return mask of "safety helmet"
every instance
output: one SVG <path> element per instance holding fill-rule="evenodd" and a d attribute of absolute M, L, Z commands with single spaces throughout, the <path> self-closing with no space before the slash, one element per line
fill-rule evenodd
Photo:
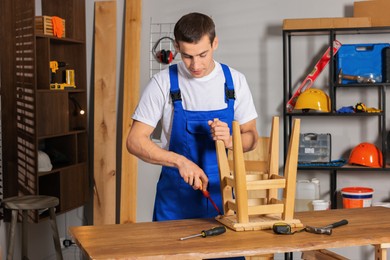
<path fill-rule="evenodd" d="M 48 155 L 44 152 L 40 150 L 38 150 L 38 171 L 41 172 L 51 171 L 53 167 L 51 163 L 51 161 Z"/>
<path fill-rule="evenodd" d="M 304 111 L 311 110 L 309 109 L 325 112 L 330 112 L 330 100 L 327 94 L 321 90 L 315 88 L 311 88 L 306 90 L 298 96 L 297 103 L 296 101 L 295 109 L 301 109 Z"/>
<path fill-rule="evenodd" d="M 349 164 L 355 164 L 370 167 L 382 167 L 382 154 L 380 150 L 373 144 L 367 142 L 363 142 L 353 148 L 350 155 L 349 160 Z"/>

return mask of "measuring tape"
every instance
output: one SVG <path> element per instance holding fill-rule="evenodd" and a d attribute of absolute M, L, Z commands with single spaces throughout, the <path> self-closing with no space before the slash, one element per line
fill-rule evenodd
<path fill-rule="evenodd" d="M 282 222 L 278 222 L 274 224 L 272 230 L 273 228 L 273 232 L 277 234 L 291 235 L 296 233 L 299 232 L 304 231 L 304 229 L 298 230 L 293 232 L 290 230 L 292 230 L 290 225 L 286 223 Z"/>

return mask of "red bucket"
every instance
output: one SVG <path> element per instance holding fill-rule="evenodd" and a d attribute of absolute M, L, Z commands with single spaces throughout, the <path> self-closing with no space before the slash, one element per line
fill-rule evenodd
<path fill-rule="evenodd" d="M 372 198 L 374 191 L 372 188 L 364 187 L 346 187 L 341 190 L 341 191 L 343 202 L 343 207 L 346 208 L 357 208 L 370 207 L 372 203 Z"/>

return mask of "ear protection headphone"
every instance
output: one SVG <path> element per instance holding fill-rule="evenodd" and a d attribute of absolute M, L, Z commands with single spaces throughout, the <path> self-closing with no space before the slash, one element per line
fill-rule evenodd
<path fill-rule="evenodd" d="M 173 45 L 175 44 L 174 40 L 170 37 L 168 37 L 166 36 L 159 39 L 154 45 L 152 51 L 154 58 L 160 63 L 166 64 L 170 64 L 174 59 L 177 53 L 174 51 L 162 49 L 158 51 L 157 52 L 157 48 L 163 40 L 168 40 L 172 43 L 169 43 Z"/>

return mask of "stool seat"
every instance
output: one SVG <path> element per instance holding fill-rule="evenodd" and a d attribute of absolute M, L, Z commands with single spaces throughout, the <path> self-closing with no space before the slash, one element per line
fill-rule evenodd
<path fill-rule="evenodd" d="M 49 213 L 51 226 L 53 233 L 53 240 L 56 252 L 57 259 L 62 260 L 63 258 L 60 243 L 58 230 L 56 220 L 55 207 L 59 205 L 59 199 L 55 197 L 42 195 L 27 195 L 23 196 L 18 196 L 6 198 L 2 201 L 4 208 L 12 211 L 12 218 L 9 233 L 9 242 L 8 249 L 7 260 L 13 260 L 13 252 L 15 241 L 15 233 L 17 220 L 19 211 L 22 211 L 22 259 L 28 259 L 27 254 L 28 248 L 27 244 L 28 240 L 27 228 L 28 210 L 35 210 L 48 209 Z"/>
<path fill-rule="evenodd" d="M 3 200 L 4 206 L 5 208 L 13 210 L 36 210 L 55 207 L 59 205 L 59 199 L 55 197 L 50 196 L 38 195 L 28 195 L 24 196 L 18 196 L 7 198 Z"/>

